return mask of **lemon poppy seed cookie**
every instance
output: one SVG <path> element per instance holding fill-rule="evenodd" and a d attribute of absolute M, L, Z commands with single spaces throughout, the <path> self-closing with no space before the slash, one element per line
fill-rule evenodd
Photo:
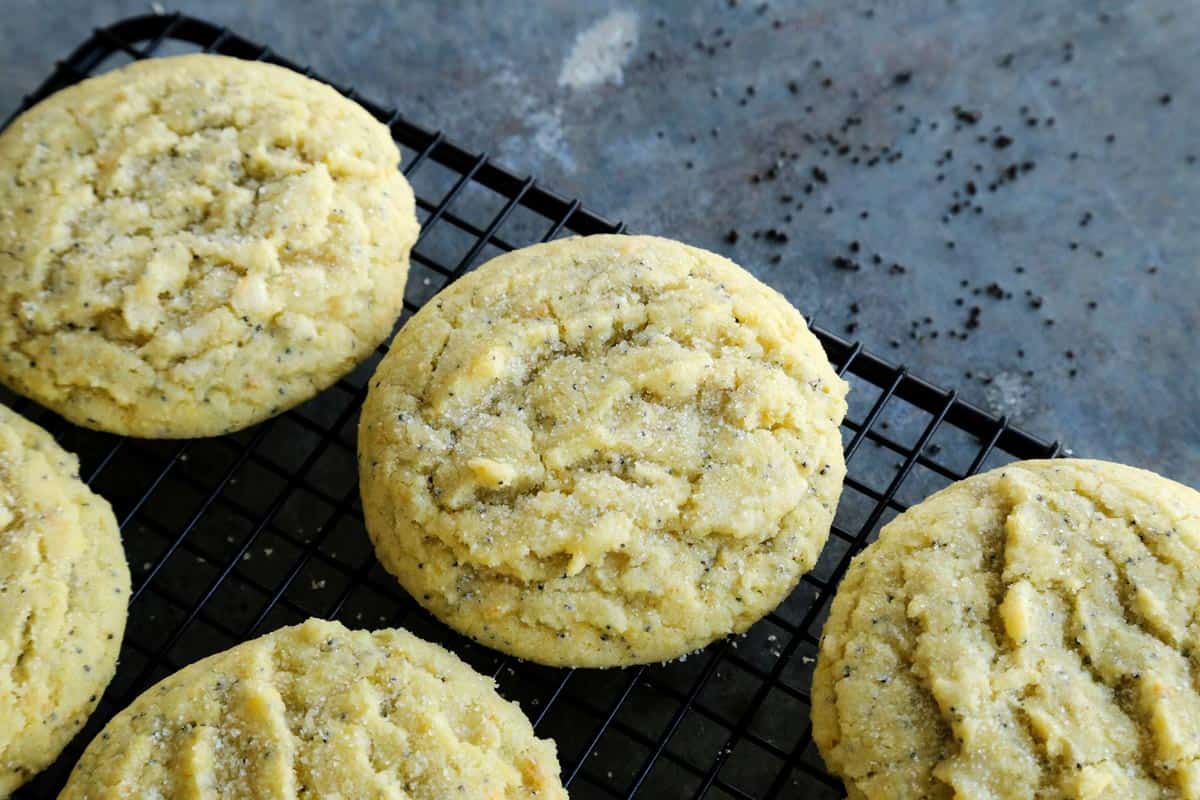
<path fill-rule="evenodd" d="M 144 437 L 204 436 L 242 428 L 310 398 L 353 367 L 389 333 L 402 305 L 409 250 L 417 234 L 413 194 L 397 168 L 400 156 L 387 128 L 333 89 L 278 66 L 199 54 L 138 62 L 63 90 L 26 111 L 0 138 L 0 381 L 84 426 Z"/>
<path fill-rule="evenodd" d="M 1149 472 L 1096 460 L 1023 461 L 953 484 L 896 518 L 852 564 L 838 591 L 823 633 L 813 684 L 813 736 L 828 766 L 844 779 L 851 798 L 1197 798 L 1200 789 L 1200 493 Z"/>
<path fill-rule="evenodd" d="M 444 290 L 408 321 L 372 379 L 359 431 L 360 479 L 368 529 L 382 563 L 435 615 L 482 643 L 531 660 L 554 665 L 607 666 L 669 659 L 746 628 L 778 604 L 813 564 L 828 534 L 844 471 L 839 424 L 844 414 L 846 389 L 798 312 L 781 296 L 723 257 L 669 240 L 643 236 L 594 236 L 542 244 L 498 257 Z"/>
<path fill-rule="evenodd" d="M 337 623 L 311 619 L 301 625 L 285 628 L 194 663 L 150 688 L 114 718 L 90 744 L 74 770 L 59 800 L 102 800 L 131 797 L 281 798 L 407 798 L 411 800 L 565 800 L 553 743 L 538 739 L 517 705 L 501 699 L 490 682 L 449 652 L 401 630 L 351 631 Z"/>
<path fill-rule="evenodd" d="M 79 479 L 77 459 L 63 450 L 44 430 L 0 405 L 0 799 L 52 762 L 85 722 L 114 673 L 125 625 L 130 579 L 115 518 L 108 504 L 89 490 Z"/>

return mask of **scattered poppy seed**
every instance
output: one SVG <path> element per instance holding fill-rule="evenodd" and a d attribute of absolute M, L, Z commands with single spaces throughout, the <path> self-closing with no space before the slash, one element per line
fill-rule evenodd
<path fill-rule="evenodd" d="M 953 110 L 955 118 L 960 122 L 967 125 L 973 125 L 979 122 L 981 117 L 981 113 L 977 111 L 965 109 L 959 106 L 955 106 Z"/>

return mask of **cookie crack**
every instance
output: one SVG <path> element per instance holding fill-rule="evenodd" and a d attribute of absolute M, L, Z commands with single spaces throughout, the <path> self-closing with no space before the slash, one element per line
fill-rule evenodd
<path fill-rule="evenodd" d="M 1119 596 L 1127 624 L 1161 643 L 1170 650 L 1181 651 L 1189 671 L 1193 692 L 1200 696 L 1200 653 L 1194 654 L 1190 652 L 1192 642 L 1175 642 L 1167 631 L 1162 630 L 1139 611 L 1133 597 L 1137 584 L 1128 570 L 1126 562 L 1113 552 L 1111 542 L 1106 542 L 1101 548 L 1120 579 L 1117 583 Z M 1118 523 L 1131 538 L 1140 543 L 1143 549 L 1160 566 L 1171 571 L 1173 577 L 1172 586 L 1187 585 L 1189 580 L 1181 564 L 1168 558 L 1162 551 L 1159 537 L 1152 535 L 1143 535 L 1143 529 L 1136 522 L 1118 514 L 1097 495 L 1077 490 L 1077 494 L 1089 501 L 1095 511 L 1109 521 Z M 1196 627 L 1198 607 L 1194 603 L 1189 609 L 1188 622 L 1183 626 L 1185 635 Z"/>
<path fill-rule="evenodd" d="M 1080 604 L 1080 591 L 1057 578 L 1050 581 L 1040 581 L 1031 576 L 1022 576 L 1037 590 L 1044 591 L 1058 599 L 1065 611 L 1060 644 L 1062 652 L 1070 657 L 1081 675 L 1110 700 L 1113 709 L 1128 721 L 1138 735 L 1137 750 L 1139 763 L 1144 767 L 1153 764 L 1152 754 L 1153 746 L 1136 705 L 1118 681 L 1109 680 L 1094 660 L 1094 655 L 1085 644 L 1087 638 L 1080 635 L 1083 631 L 1079 628 L 1083 615 Z M 1083 558 L 1082 549 L 1094 544 L 1090 541 L 1076 542 L 1075 537 L 1083 537 L 1084 533 L 1075 531 L 1065 540 L 1070 549 L 1062 556 L 1068 563 Z M 1062 514 L 1062 509 L 1047 497 L 1048 493 L 1042 496 L 1048 506 Z M 1030 730 L 1031 740 L 1044 748 L 1047 743 Z M 1064 772 L 1075 766 L 1060 760 Z M 1009 652 L 1016 653 L 1006 635 L 1002 641 L 1009 645 Z M 1009 509 L 1006 519 L 1014 513 L 1017 506 L 1014 502 Z M 1002 537 L 1004 551 L 1007 555 L 1008 537 Z M 1007 592 L 1012 586 L 1012 582 L 1005 584 L 1003 591 Z M 1049 752 L 1042 752 L 1043 758 L 1050 758 Z M 1044 659 L 1037 662 L 1044 665 Z"/>
<path fill-rule="evenodd" d="M 13 661 L 11 673 L 14 686 L 23 686 L 28 683 L 29 675 L 29 663 L 34 656 L 34 651 L 38 648 L 33 634 L 37 619 L 36 608 L 31 604 L 24 616 L 16 657 Z"/>
<path fill-rule="evenodd" d="M 1055 771 L 1053 767 L 1054 762 L 1048 750 L 1048 742 L 1038 736 L 1034 725 L 1025 708 L 1019 703 L 1013 703 L 1009 705 L 1012 717 L 1020 726 L 1027 742 L 1031 745 L 1031 749 L 1038 763 L 1039 768 L 1037 789 L 1039 797 L 1044 789 L 1050 786 L 1050 777 Z"/>
<path fill-rule="evenodd" d="M 284 675 L 293 680 L 299 677 L 295 672 L 285 669 L 280 659 L 277 641 L 271 640 L 268 645 L 269 651 L 266 661 L 269 671 L 263 683 L 284 710 L 282 724 L 275 727 L 277 747 L 281 749 L 286 762 L 284 769 L 291 775 L 294 791 L 298 795 L 305 793 L 305 787 L 311 785 L 311 777 L 305 759 L 298 757 L 302 742 L 294 726 L 294 720 L 303 719 L 303 714 L 280 688 L 278 684 L 279 677 Z"/>
<path fill-rule="evenodd" d="M 1079 621 L 1081 617 L 1077 594 L 1066 589 L 1058 594 L 1070 611 L 1068 618 L 1072 633 L 1064 627 L 1063 649 L 1076 654 L 1081 668 L 1095 686 L 1105 689 L 1116 710 L 1129 721 L 1138 735 L 1137 749 L 1139 763 L 1150 775 L 1155 773 L 1154 742 L 1144 714 L 1138 708 L 1132 696 L 1132 676 L 1111 680 L 1095 662 L 1095 654 L 1084 645 L 1080 636 Z"/>

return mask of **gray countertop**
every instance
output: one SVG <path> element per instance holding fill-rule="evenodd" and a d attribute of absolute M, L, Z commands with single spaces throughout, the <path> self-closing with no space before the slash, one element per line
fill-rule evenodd
<path fill-rule="evenodd" d="M 1185 0 L 953 2 L 663 2 L 414 3 L 207 0 L 164 4 L 224 24 L 470 145 L 642 231 L 663 234 L 726 253 L 787 295 L 803 312 L 1044 437 L 1062 439 L 1079 454 L 1142 465 L 1195 486 L 1200 484 L 1200 383 L 1195 366 L 1200 290 L 1200 120 L 1194 66 L 1200 59 L 1200 4 Z M 91 28 L 150 8 L 132 0 L 8 0 L 0 40 L 0 108 L 12 109 Z"/>

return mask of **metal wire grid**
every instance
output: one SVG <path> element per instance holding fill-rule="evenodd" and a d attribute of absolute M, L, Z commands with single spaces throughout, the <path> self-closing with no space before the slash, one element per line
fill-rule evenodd
<path fill-rule="evenodd" d="M 510 659 L 456 635 L 423 612 L 377 564 L 364 531 L 355 478 L 354 430 L 369 376 L 384 349 L 315 400 L 247 431 L 220 438 L 175 442 L 131 440 L 79 429 L 21 399 L 4 396 L 18 410 L 38 420 L 82 458 L 84 479 L 114 504 L 134 578 L 129 623 L 117 675 L 85 729 L 53 766 L 18 793 L 18 797 L 54 798 L 82 749 L 107 720 L 153 682 L 200 657 L 310 615 L 336 618 L 357 627 L 400 625 L 447 646 L 499 683 L 502 694 L 521 703 L 540 734 L 557 740 L 564 779 L 574 798 L 761 798 L 842 796 L 840 783 L 825 773 L 811 740 L 808 708 L 812 665 L 830 597 L 851 559 L 894 515 L 938 488 L 979 470 L 1019 458 L 1053 457 L 1059 445 L 1042 442 L 820 327 L 813 326 L 837 370 L 852 383 L 851 411 L 843 430 L 849 473 L 833 532 L 818 564 L 783 605 L 743 636 L 726 638 L 696 655 L 668 664 L 607 671 L 555 670 Z M 525 178 L 339 86 L 390 128 L 405 155 L 403 169 L 416 190 L 423 231 L 414 252 L 405 316 L 468 269 L 499 252 L 568 234 L 619 232 L 624 228 Z M 197 50 L 277 63 L 311 76 L 313 72 L 214 24 L 179 14 L 134 17 L 95 31 L 14 114 L 70 83 L 135 59 Z"/>

